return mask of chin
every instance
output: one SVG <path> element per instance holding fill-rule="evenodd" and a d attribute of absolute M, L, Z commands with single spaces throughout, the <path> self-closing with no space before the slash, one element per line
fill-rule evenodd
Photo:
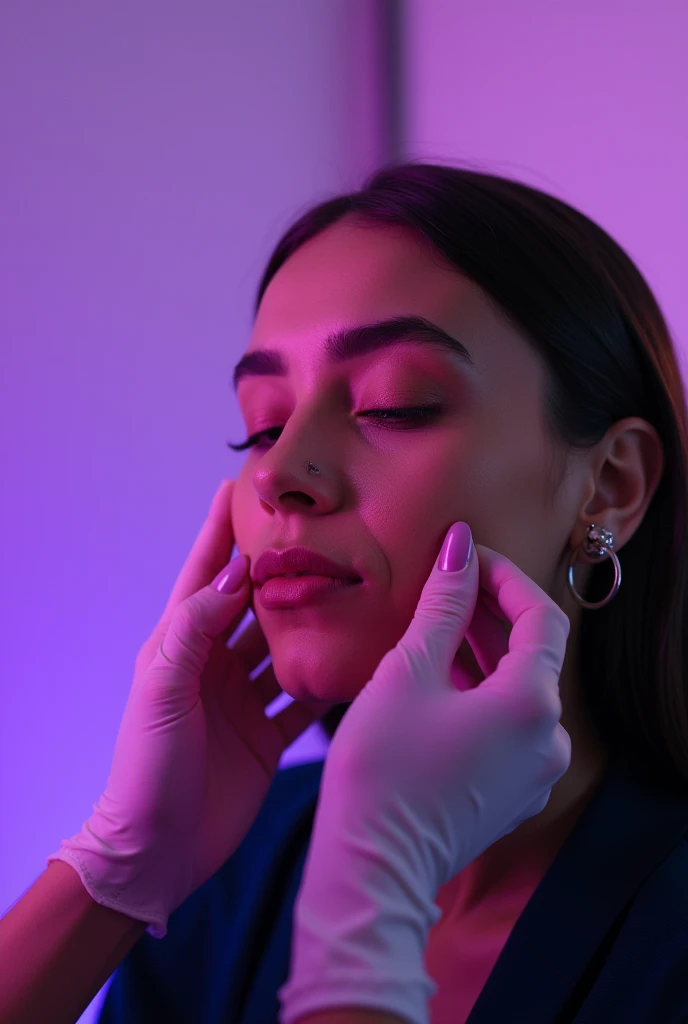
<path fill-rule="evenodd" d="M 372 624 L 369 610 L 363 606 L 354 614 L 326 615 L 319 609 L 302 609 L 299 615 L 286 615 L 276 620 L 263 616 L 262 628 L 267 641 L 275 676 L 284 692 L 295 700 L 333 704 L 352 702 L 372 677 L 386 653 L 397 643 L 407 626 L 384 613 Z"/>
<path fill-rule="evenodd" d="M 331 680 L 315 680 L 305 679 L 302 674 L 297 678 L 288 678 L 275 671 L 276 677 L 283 691 L 295 700 L 310 703 L 335 704 L 352 702 L 365 684 L 358 686 L 346 681 L 339 685 Z"/>
<path fill-rule="evenodd" d="M 335 665 L 330 657 L 326 666 L 319 665 L 315 659 L 302 656 L 282 657 L 272 654 L 272 666 L 277 680 L 282 690 L 295 700 L 305 702 L 334 704 L 352 702 L 369 679 L 371 674 L 362 673 L 360 677 L 352 673 L 351 666 L 346 663 Z"/>

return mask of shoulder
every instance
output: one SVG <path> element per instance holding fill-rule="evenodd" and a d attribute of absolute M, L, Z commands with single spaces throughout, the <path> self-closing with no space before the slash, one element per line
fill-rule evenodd
<path fill-rule="evenodd" d="M 586 1006 L 588 1013 L 599 1004 L 612 1014 L 622 1011 L 615 1019 L 642 1022 L 650 1021 L 665 1024 L 683 1024 L 688 1018 L 688 863 L 688 833 L 647 876 L 617 922 L 613 943 L 607 954 L 604 968 Z M 580 1021 L 605 1019 L 604 1014 L 600 1016 L 583 1014 Z"/>
<path fill-rule="evenodd" d="M 647 878 L 634 899 L 629 917 L 645 918 L 648 922 L 653 921 L 660 925 L 663 938 L 666 942 L 675 941 L 688 952 L 688 832 L 674 848 L 654 869 Z"/>

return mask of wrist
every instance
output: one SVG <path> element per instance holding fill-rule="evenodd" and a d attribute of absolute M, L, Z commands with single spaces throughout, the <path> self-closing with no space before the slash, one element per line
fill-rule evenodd
<path fill-rule="evenodd" d="M 178 868 L 173 858 L 160 858 L 145 850 L 132 837 L 111 836 L 102 818 L 93 815 L 76 835 L 62 841 L 58 850 L 47 858 L 47 865 L 58 860 L 70 865 L 79 876 L 82 884 L 91 898 L 102 907 L 108 908 L 135 920 L 145 922 L 147 931 L 156 938 L 166 936 L 168 916 L 180 901 L 173 898 L 178 886 Z"/>
<path fill-rule="evenodd" d="M 385 849 L 383 855 L 377 842 L 356 840 L 350 833 L 345 838 L 315 829 L 302 883 L 295 904 L 290 978 L 279 994 L 283 1007 L 282 1024 L 292 1024 L 302 1016 L 328 1008 L 351 1006 L 353 992 L 359 1006 L 395 1014 L 411 1024 L 427 1024 L 428 1004 L 437 987 L 425 970 L 424 954 L 429 928 L 441 917 L 441 911 L 414 877 L 397 849 Z"/>

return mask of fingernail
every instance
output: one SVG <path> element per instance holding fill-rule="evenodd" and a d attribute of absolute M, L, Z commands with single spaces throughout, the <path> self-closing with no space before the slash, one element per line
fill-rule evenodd
<path fill-rule="evenodd" d="M 236 592 L 240 589 L 245 577 L 248 564 L 246 557 L 240 554 L 230 562 L 213 581 L 212 585 L 219 592 L 223 594 L 230 594 Z"/>
<path fill-rule="evenodd" d="M 469 563 L 473 547 L 470 527 L 464 522 L 459 522 L 452 525 L 446 537 L 440 553 L 439 568 L 444 571 L 455 572 L 464 570 Z"/>

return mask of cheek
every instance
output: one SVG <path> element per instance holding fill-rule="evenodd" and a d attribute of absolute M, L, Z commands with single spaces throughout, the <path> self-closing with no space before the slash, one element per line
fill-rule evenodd
<path fill-rule="evenodd" d="M 250 551 L 252 538 L 251 521 L 255 522 L 255 504 L 252 513 L 251 508 L 251 502 L 248 491 L 248 483 L 241 480 L 241 473 L 236 481 L 233 489 L 231 506 L 232 522 L 235 544 L 240 551 Z"/>
<path fill-rule="evenodd" d="M 439 548 L 450 525 L 459 520 L 469 522 L 475 541 L 505 556 L 532 578 L 543 577 L 543 554 L 549 550 L 557 513 L 543 497 L 543 467 L 532 458 L 526 459 L 523 452 L 504 442 L 503 434 L 500 443 L 481 444 L 482 438 L 474 434 L 465 439 L 465 451 L 443 465 L 429 463 L 422 479 L 425 500 L 420 493 L 415 499 L 421 505 L 422 515 L 414 526 L 419 533 L 435 532 L 435 543 Z M 433 558 L 429 551 L 426 558 Z"/>

